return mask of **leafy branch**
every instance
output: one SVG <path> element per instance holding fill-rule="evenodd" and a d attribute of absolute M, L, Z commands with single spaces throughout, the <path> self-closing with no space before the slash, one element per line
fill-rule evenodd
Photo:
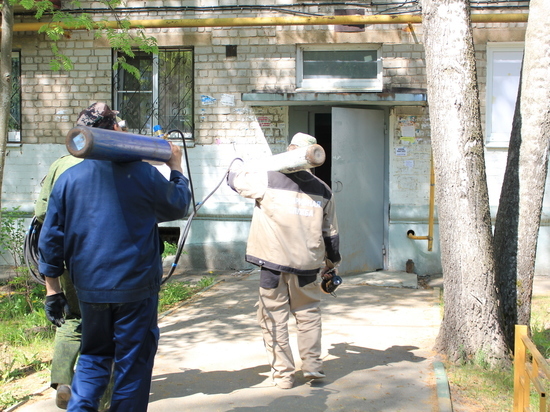
<path fill-rule="evenodd" d="M 140 26 L 132 28 L 129 20 L 120 18 L 115 9 L 121 4 L 123 0 L 100 0 L 99 2 L 109 8 L 117 23 L 117 28 L 112 28 L 112 22 L 105 19 L 99 20 L 93 20 L 92 15 L 85 13 L 76 14 L 55 8 L 51 1 L 45 0 L 36 1 L 32 0 L 9 0 L 14 4 L 18 4 L 29 10 L 33 10 L 38 21 L 46 15 L 51 15 L 51 22 L 42 26 L 37 32 L 45 34 L 52 42 L 51 48 L 53 56 L 50 62 L 51 69 L 55 71 L 62 70 L 72 70 L 74 66 L 70 58 L 61 52 L 58 43 L 62 39 L 70 36 L 69 32 L 73 29 L 86 30 L 94 33 L 95 38 L 106 37 L 111 48 L 120 54 L 113 66 L 114 71 L 123 68 L 139 80 L 140 72 L 136 67 L 128 63 L 124 56 L 134 57 L 136 49 L 149 53 L 159 53 L 156 37 L 146 35 L 144 26 Z M 76 9 L 80 8 L 81 2 L 71 0 L 70 4 Z"/>

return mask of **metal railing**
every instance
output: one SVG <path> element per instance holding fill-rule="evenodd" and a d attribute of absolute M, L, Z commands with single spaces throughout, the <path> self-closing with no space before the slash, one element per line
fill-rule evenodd
<path fill-rule="evenodd" d="M 541 380 L 540 374 L 544 375 L 547 379 L 550 379 L 550 368 L 548 363 L 540 353 L 528 335 L 527 325 L 515 325 L 514 372 L 514 397 L 513 412 L 526 412 L 530 411 L 530 389 L 532 383 L 539 396 L 539 412 L 548 412 L 547 406 L 546 391 Z"/>

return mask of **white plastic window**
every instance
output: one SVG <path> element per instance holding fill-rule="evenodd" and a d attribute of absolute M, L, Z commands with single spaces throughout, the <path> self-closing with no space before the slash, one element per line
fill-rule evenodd
<path fill-rule="evenodd" d="M 349 91 L 382 91 L 383 82 L 382 77 L 382 65 L 380 55 L 380 49 L 358 45 L 332 47 L 325 45 L 310 45 L 306 46 L 299 46 L 297 50 L 297 89 L 317 91 L 338 91 L 342 90 Z"/>
<path fill-rule="evenodd" d="M 519 86 L 521 68 L 523 56 L 523 43 L 496 43 L 487 45 L 487 87 L 486 110 L 486 133 L 488 146 L 507 146 L 509 141 Z"/>

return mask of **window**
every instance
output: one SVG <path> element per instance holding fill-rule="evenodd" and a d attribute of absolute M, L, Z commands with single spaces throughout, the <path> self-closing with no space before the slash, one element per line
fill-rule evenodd
<path fill-rule="evenodd" d="M 360 45 L 333 48 L 326 46 L 299 46 L 297 52 L 297 85 L 298 89 L 321 91 L 382 91 L 383 84 L 382 77 L 382 66 L 379 48 L 370 48 Z"/>
<path fill-rule="evenodd" d="M 186 139 L 193 139 L 193 92 L 194 88 L 193 65 L 193 50 L 188 48 L 179 48 L 175 49 L 160 49 L 159 55 L 154 55 L 143 52 L 137 52 L 134 58 L 125 56 L 127 62 L 138 68 L 141 74 L 141 79 L 137 80 L 134 76 L 122 69 L 115 73 L 115 83 L 114 88 L 115 102 L 114 107 L 120 112 L 119 116 L 126 121 L 129 131 L 137 134 L 152 135 L 154 125 L 161 125 L 165 132 L 176 129 L 183 133 Z"/>
<path fill-rule="evenodd" d="M 486 136 L 488 146 L 507 146 L 509 141 L 515 108 L 519 85 L 521 68 L 523 56 L 523 44 L 515 43 L 489 43 L 487 46 L 487 86 L 486 109 Z"/>
<path fill-rule="evenodd" d="M 21 67 L 20 52 L 12 52 L 12 79 L 11 84 L 10 107 L 10 116 L 8 122 L 8 143 L 21 143 L 21 84 L 20 79 Z"/>

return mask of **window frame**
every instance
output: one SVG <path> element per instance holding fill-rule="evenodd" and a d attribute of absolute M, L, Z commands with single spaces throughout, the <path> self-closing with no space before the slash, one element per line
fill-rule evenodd
<path fill-rule="evenodd" d="M 320 45 L 302 44 L 298 44 L 296 52 L 296 91 L 338 92 L 348 92 L 352 91 L 361 92 L 381 92 L 383 89 L 383 67 L 381 53 L 382 46 L 378 44 L 374 45 L 356 44 Z M 325 78 L 321 79 L 304 79 L 304 64 L 303 51 L 349 51 L 351 50 L 376 52 L 377 74 L 376 78 L 354 79 L 349 78 L 329 79 Z"/>
<path fill-rule="evenodd" d="M 494 99 L 499 97 L 495 95 L 495 53 L 508 52 L 524 52 L 524 42 L 487 42 L 486 59 L 487 69 L 485 107 L 486 105 L 485 116 L 485 139 L 487 147 L 508 147 L 509 144 L 510 132 L 498 132 L 494 130 L 493 125 L 495 123 L 502 124 L 502 118 L 497 122 L 493 122 L 494 106 Z M 513 77 L 517 79 L 518 88 L 515 92 L 516 99 L 514 99 L 513 104 L 508 109 L 511 118 L 509 126 L 511 130 L 517 97 L 517 93 L 520 86 L 521 70 L 522 62 L 520 61 L 517 75 Z"/>

